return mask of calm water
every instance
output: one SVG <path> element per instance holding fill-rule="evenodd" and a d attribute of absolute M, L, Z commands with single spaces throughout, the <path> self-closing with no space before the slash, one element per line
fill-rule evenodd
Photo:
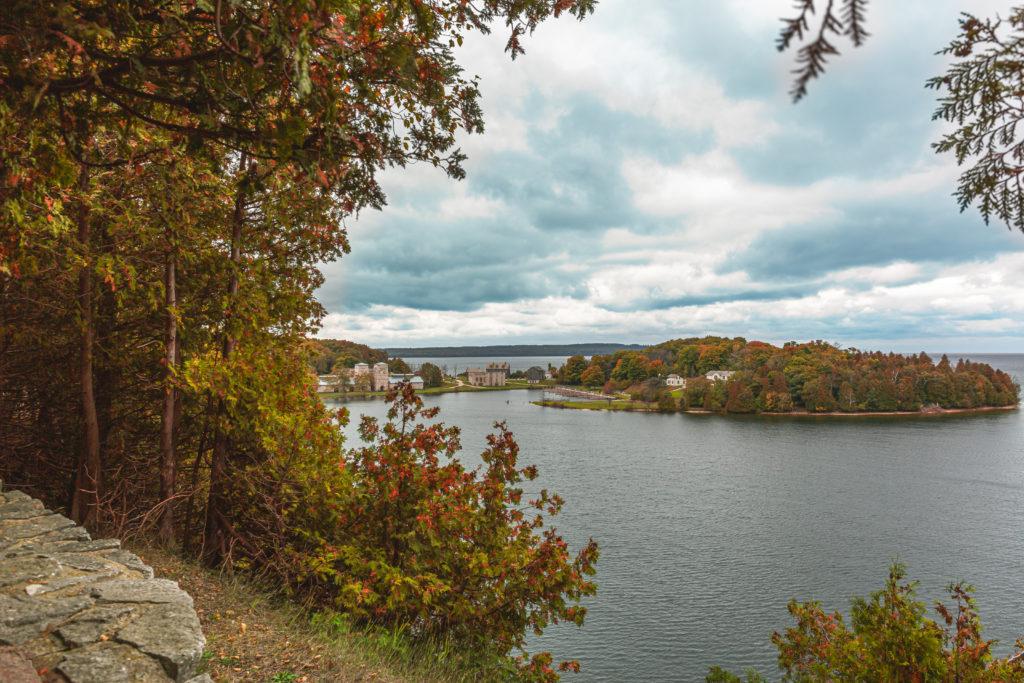
<path fill-rule="evenodd" d="M 492 362 L 508 362 L 512 371 L 526 370 L 531 367 L 536 366 L 546 369 L 550 363 L 557 368 L 564 364 L 567 356 L 510 356 L 506 357 L 449 357 L 443 358 L 421 357 L 403 357 L 411 367 L 418 368 L 422 363 L 430 362 L 442 368 L 447 368 L 448 374 L 455 374 L 463 372 L 472 367 L 483 367 Z"/>
<path fill-rule="evenodd" d="M 1024 417 L 1021 413 L 912 419 L 738 418 L 569 411 L 532 406 L 525 391 L 429 396 L 428 405 L 441 405 L 442 419 L 460 426 L 470 462 L 494 419 L 507 419 L 522 447 L 522 460 L 540 466 L 540 484 L 562 493 L 568 505 L 556 524 L 576 546 L 590 534 L 600 542 L 599 595 L 592 600 L 586 626 L 553 628 L 537 643 L 563 657 L 580 658 L 585 670 L 574 681 L 701 680 L 712 663 L 738 669 L 751 666 L 774 678 L 776 667 L 769 634 L 788 625 L 785 603 L 792 597 L 821 600 L 827 608 L 846 610 L 850 596 L 880 588 L 891 560 L 899 558 L 921 582 L 920 594 L 929 601 L 942 597 L 945 584 L 961 578 L 974 583 L 988 635 L 1009 644 L 1024 633 Z M 974 356 L 1024 378 L 1024 356 Z M 383 415 L 382 402 L 350 403 L 354 413 Z"/>

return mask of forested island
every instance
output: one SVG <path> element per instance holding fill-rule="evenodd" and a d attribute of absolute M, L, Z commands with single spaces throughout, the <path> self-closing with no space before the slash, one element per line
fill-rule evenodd
<path fill-rule="evenodd" d="M 598 407 L 641 410 L 681 411 L 744 414 L 760 413 L 867 414 L 890 413 L 921 413 L 1012 408 L 1020 403 L 1020 387 L 1010 375 L 987 364 L 958 359 L 954 364 L 945 354 L 937 362 L 925 353 L 907 355 L 846 349 L 821 341 L 789 342 L 780 347 L 760 341 L 709 336 L 666 341 L 640 351 L 620 351 L 609 355 L 571 356 L 559 371 L 560 383 L 581 386 L 624 400 L 619 402 L 546 401 L 542 404 L 560 407 Z"/>

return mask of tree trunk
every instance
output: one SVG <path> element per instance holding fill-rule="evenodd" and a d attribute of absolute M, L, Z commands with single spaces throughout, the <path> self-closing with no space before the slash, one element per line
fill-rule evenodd
<path fill-rule="evenodd" d="M 177 367 L 178 349 L 177 325 L 176 254 L 170 240 L 170 230 L 168 229 L 168 247 L 165 259 L 165 283 L 166 326 L 165 343 L 166 371 L 161 429 L 160 497 L 163 507 L 160 515 L 158 527 L 158 538 L 163 545 L 172 545 L 175 539 L 175 508 L 174 499 L 176 488 L 177 462 L 175 444 L 176 422 L 176 390 L 173 384 L 174 373 Z"/>
<path fill-rule="evenodd" d="M 93 295 L 92 260 L 90 251 L 90 220 L 88 204 L 85 197 L 89 184 L 89 168 L 82 164 L 78 180 L 79 202 L 77 221 L 77 235 L 84 261 L 78 273 L 78 295 L 81 318 L 80 361 L 79 371 L 81 408 L 81 417 L 83 424 L 83 439 L 79 458 L 70 516 L 78 523 L 93 528 L 99 520 L 99 502 L 101 494 L 101 459 L 99 426 L 95 399 L 93 362 L 95 329 Z"/>
<path fill-rule="evenodd" d="M 230 438 L 221 424 L 225 408 L 224 401 L 219 400 L 215 416 L 215 431 L 210 468 L 210 488 L 206 514 L 203 553 L 203 559 L 210 566 L 220 565 L 227 557 L 230 546 L 230 530 L 227 517 L 227 501 L 225 495 L 225 486 L 230 448 Z M 231 273 L 228 290 L 228 309 L 225 313 L 225 330 L 222 349 L 222 358 L 225 362 L 229 359 L 237 344 L 231 329 L 231 320 L 239 286 L 238 272 L 240 267 L 242 230 L 245 218 L 245 204 L 249 173 L 243 170 L 244 174 L 236 192 L 230 248 Z M 245 170 L 249 162 L 243 155 L 240 167 Z"/>

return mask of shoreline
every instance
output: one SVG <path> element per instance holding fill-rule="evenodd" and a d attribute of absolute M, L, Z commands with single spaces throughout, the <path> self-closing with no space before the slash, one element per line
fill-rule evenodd
<path fill-rule="evenodd" d="M 660 411 L 653 403 L 649 407 L 633 405 L 625 406 L 596 401 L 591 402 L 551 401 L 532 401 L 532 405 L 568 410 L 590 410 L 620 412 L 642 412 L 670 414 L 713 416 L 746 416 L 775 418 L 780 417 L 812 418 L 817 417 L 936 417 L 1018 411 L 1021 405 L 1007 406 L 988 406 L 973 408 L 963 408 L 933 409 L 913 411 L 811 412 L 805 410 L 785 412 L 729 413 L 704 410 L 684 410 Z"/>
<path fill-rule="evenodd" d="M 451 393 L 475 393 L 501 391 L 528 391 L 545 389 L 545 385 L 512 385 L 480 387 L 466 384 L 460 385 L 427 388 L 416 391 L 417 395 L 424 396 L 437 395 Z M 382 391 L 363 392 L 331 392 L 317 393 L 323 399 L 334 400 L 384 398 L 388 392 Z"/>

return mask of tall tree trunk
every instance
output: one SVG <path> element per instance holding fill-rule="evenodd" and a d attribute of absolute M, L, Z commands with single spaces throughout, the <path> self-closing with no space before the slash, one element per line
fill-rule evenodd
<path fill-rule="evenodd" d="M 215 416 L 215 431 L 210 468 L 210 488 L 206 514 L 203 553 L 204 561 L 213 567 L 223 562 L 229 553 L 231 532 L 228 522 L 225 489 L 231 440 L 221 423 L 225 409 L 224 401 L 219 400 Z M 250 172 L 245 170 L 249 161 L 243 156 L 240 166 L 244 172 L 236 193 L 232 224 L 230 251 L 231 272 L 228 290 L 228 309 L 225 314 L 225 331 L 222 349 L 222 359 L 226 362 L 234 351 L 237 342 L 230 328 L 238 291 L 242 232 L 245 219 L 245 206 Z"/>
<path fill-rule="evenodd" d="M 77 237 L 83 256 L 83 262 L 78 275 L 78 300 L 81 316 L 80 361 L 79 369 L 81 416 L 84 429 L 71 508 L 71 517 L 77 522 L 88 527 L 95 526 L 99 518 L 99 502 L 101 494 L 101 459 L 99 425 L 95 400 L 93 363 L 95 330 L 89 206 L 86 199 L 89 185 L 89 168 L 83 164 L 80 169 L 78 181 L 79 203 L 77 219 Z"/>
<path fill-rule="evenodd" d="M 171 546 L 175 539 L 175 511 L 174 498 L 176 490 L 177 462 L 175 445 L 177 392 L 172 384 L 178 356 L 176 266 L 177 255 L 171 242 L 170 227 L 167 231 L 168 246 L 165 261 L 165 293 L 166 321 L 165 344 L 166 372 L 161 430 L 160 498 L 163 505 L 158 526 L 158 537 L 161 543 Z"/>

